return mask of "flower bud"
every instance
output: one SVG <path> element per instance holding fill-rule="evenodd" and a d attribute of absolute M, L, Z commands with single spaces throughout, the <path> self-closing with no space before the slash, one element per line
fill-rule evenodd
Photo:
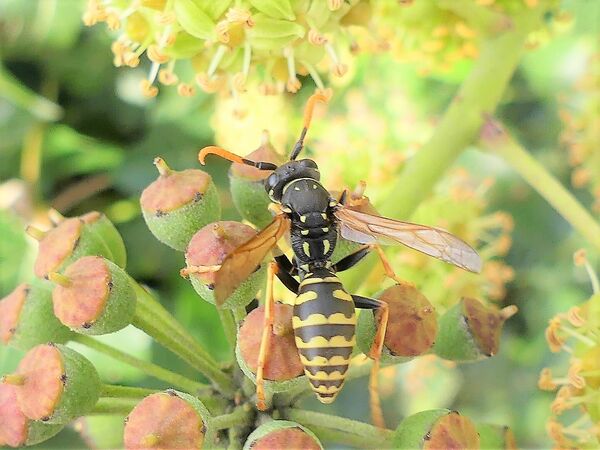
<path fill-rule="evenodd" d="M 49 439 L 61 431 L 64 425 L 58 424 L 46 424 L 42 422 L 30 420 L 23 414 L 18 404 L 15 386 L 7 384 L 0 384 L 0 446 L 19 447 L 33 445 Z"/>
<path fill-rule="evenodd" d="M 200 170 L 192 169 L 177 171 L 171 170 L 161 158 L 156 158 L 154 162 L 160 173 L 159 177 L 143 191 L 140 200 L 143 215 L 148 227 L 157 239 L 175 249 L 180 251 L 184 251 L 194 233 L 199 229 L 209 223 L 219 219 L 221 212 L 217 191 L 210 175 Z"/>
<path fill-rule="evenodd" d="M 92 409 L 99 397 L 101 386 L 100 380 L 95 368 L 86 358 L 69 348 L 59 344 L 44 344 L 35 347 L 28 351 L 20 363 L 15 374 L 4 376 L 3 382 L 14 386 L 16 391 L 19 406 L 25 416 L 32 420 L 38 420 L 51 424 L 65 424 L 77 417 L 86 414 Z"/>
<path fill-rule="evenodd" d="M 278 19 L 284 19 L 292 21 L 296 18 L 291 5 L 290 0 L 249 0 L 251 5 L 261 12 L 271 17 Z"/>
<path fill-rule="evenodd" d="M 457 361 L 474 361 L 495 355 L 498 351 L 501 332 L 504 322 L 516 312 L 516 307 L 512 306 L 499 310 L 493 305 L 486 305 L 475 299 L 466 297 L 448 310 L 439 320 L 439 332 L 433 350 L 435 354 L 445 359 Z"/>
<path fill-rule="evenodd" d="M 130 324 L 135 312 L 136 302 L 136 295 L 127 275 L 121 268 L 104 258 L 95 256 L 86 256 L 78 260 L 66 268 L 64 275 L 50 274 L 51 280 L 57 283 L 52 295 L 55 316 L 64 324 L 73 330 L 83 334 L 98 335 L 111 333 L 119 330 Z"/>
<path fill-rule="evenodd" d="M 285 391 L 298 384 L 306 381 L 301 376 L 303 372 L 303 368 L 295 342 L 292 324 L 293 306 L 275 302 L 273 312 L 274 316 L 273 329 L 267 351 L 267 359 L 264 369 L 265 389 L 273 393 Z M 236 356 L 242 371 L 252 380 L 256 383 L 256 374 L 258 367 L 258 359 L 264 327 L 264 306 L 260 306 L 249 313 L 239 328 L 237 341 Z"/>
<path fill-rule="evenodd" d="M 71 333 L 55 316 L 53 312 L 51 291 L 45 286 L 21 284 L 11 293 L 0 301 L 0 343 L 12 346 L 22 350 L 28 350 L 38 344 L 49 342 L 57 342 L 62 343 L 67 341 Z"/>
<path fill-rule="evenodd" d="M 476 428 L 471 420 L 455 411 L 450 411 L 446 409 L 424 411 L 410 416 L 403 420 L 393 434 L 392 441 L 392 447 L 396 449 L 419 449 L 428 450 L 453 448 L 460 449 L 480 449 L 480 443 Z"/>
<path fill-rule="evenodd" d="M 203 443 L 213 443 L 213 434 L 210 429 L 210 414 L 203 404 L 196 398 L 190 395 L 172 390 L 164 392 L 153 394 L 143 399 L 131 412 L 126 419 L 124 434 L 124 445 L 126 449 L 149 449 L 153 448 L 170 449 L 174 448 L 199 449 L 203 447 Z"/>
<path fill-rule="evenodd" d="M 389 315 L 382 356 L 382 362 L 390 362 L 395 363 L 407 361 L 428 351 L 434 343 L 437 332 L 437 319 L 434 308 L 424 295 L 413 286 L 408 284 L 398 284 L 388 288 L 378 295 L 377 298 L 386 302 L 389 309 Z M 363 310 L 359 316 L 357 327 L 357 340 L 359 347 L 365 354 L 369 353 L 375 337 L 377 324 L 372 310 Z"/>
<path fill-rule="evenodd" d="M 71 263 L 83 256 L 92 255 L 103 256 L 124 267 L 125 261 L 125 251 L 122 239 L 112 224 L 102 213 L 92 212 L 82 216 L 62 220 L 53 228 L 45 233 L 32 227 L 27 228 L 28 233 L 39 240 L 39 250 L 34 266 L 34 274 L 41 278 L 47 278 L 50 272 L 60 272 Z"/>
<path fill-rule="evenodd" d="M 513 450 L 517 449 L 515 438 L 513 433 L 509 427 L 489 424 L 478 424 L 477 429 L 480 439 L 480 447 L 483 449 L 492 449 Z"/>
<path fill-rule="evenodd" d="M 191 240 L 186 251 L 186 258 L 187 268 L 182 272 L 188 274 L 193 287 L 202 298 L 210 303 L 215 304 L 213 289 L 214 289 L 215 273 L 227 256 L 237 248 L 256 235 L 256 231 L 243 223 L 232 221 L 221 221 L 207 225 L 196 233 Z M 267 264 L 261 264 L 234 292 L 221 306 L 226 309 L 245 306 L 253 299 L 265 283 Z"/>
<path fill-rule="evenodd" d="M 234 163 L 231 167 L 229 172 L 230 186 L 233 202 L 241 216 L 248 221 L 260 228 L 264 227 L 272 221 L 273 217 L 268 208 L 271 201 L 268 196 L 264 184 L 264 180 L 273 172 L 260 170 L 244 164 Z M 268 137 L 268 133 L 264 132 L 262 145 L 245 157 L 254 161 L 261 161 L 270 162 L 279 165 L 284 162 L 284 158 L 276 152 L 270 143 Z"/>
<path fill-rule="evenodd" d="M 209 39 L 214 38 L 215 24 L 204 10 L 200 7 L 198 3 L 192 0 L 177 0 L 173 6 L 176 17 L 179 23 L 184 30 L 191 35 L 203 39 Z"/>
<path fill-rule="evenodd" d="M 323 448 L 317 437 L 307 428 L 295 422 L 280 420 L 275 420 L 264 423 L 254 430 L 249 436 L 244 445 L 243 450 L 260 450 L 281 449 L 285 448 L 292 449 L 317 450 L 322 450 Z"/>

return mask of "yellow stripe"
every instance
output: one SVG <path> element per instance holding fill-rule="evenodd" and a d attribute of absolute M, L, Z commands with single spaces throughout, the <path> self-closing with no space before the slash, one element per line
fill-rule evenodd
<path fill-rule="evenodd" d="M 341 389 L 341 385 L 340 387 L 334 386 L 329 386 L 321 385 L 317 387 L 312 386 L 313 391 L 318 393 L 327 394 L 332 394 L 337 392 Z"/>
<path fill-rule="evenodd" d="M 302 287 L 306 285 L 314 284 L 323 282 L 330 283 L 340 283 L 340 280 L 336 277 L 326 277 L 324 278 L 307 278 L 302 281 L 300 285 L 300 287 Z"/>
<path fill-rule="evenodd" d="M 345 375 L 338 371 L 337 370 L 330 373 L 323 371 L 319 371 L 313 374 L 309 371 L 305 370 L 305 374 L 308 378 L 321 381 L 334 381 L 341 380 L 345 379 Z"/>
<path fill-rule="evenodd" d="M 297 296 L 295 300 L 294 304 L 297 305 L 310 301 L 317 299 L 318 295 L 316 292 L 312 291 L 307 291 Z"/>
<path fill-rule="evenodd" d="M 301 320 L 298 316 L 293 316 L 292 321 L 294 329 L 299 328 L 306 326 L 317 325 L 333 325 L 356 324 L 356 317 L 354 314 L 350 317 L 346 317 L 343 313 L 335 313 L 327 317 L 325 315 L 318 313 L 309 315 L 305 320 Z"/>
<path fill-rule="evenodd" d="M 296 336 L 295 339 L 296 345 L 298 349 L 307 348 L 316 348 L 323 347 L 328 348 L 349 347 L 353 347 L 355 343 L 355 335 L 349 341 L 343 336 L 338 335 L 328 339 L 322 336 L 315 336 L 311 338 L 308 342 L 304 342 L 300 337 Z"/>
<path fill-rule="evenodd" d="M 327 254 L 330 248 L 330 245 L 329 240 L 323 240 L 324 250 L 324 254 Z"/>
<path fill-rule="evenodd" d="M 305 366 L 326 366 L 345 365 L 349 365 L 351 359 L 347 359 L 339 355 L 336 355 L 328 359 L 322 356 L 317 356 L 310 360 L 300 354 L 301 363 Z"/>
<path fill-rule="evenodd" d="M 317 394 L 317 397 L 320 402 L 324 404 L 330 404 L 334 402 L 336 396 L 326 397 L 321 397 L 320 394 Z"/>
<path fill-rule="evenodd" d="M 340 289 L 333 291 L 333 296 L 338 299 L 348 301 L 352 301 L 352 296 L 346 292 Z"/>
<path fill-rule="evenodd" d="M 303 245 L 303 250 L 306 255 L 306 256 L 310 257 L 311 256 L 310 251 L 310 246 L 308 242 L 304 242 Z"/>

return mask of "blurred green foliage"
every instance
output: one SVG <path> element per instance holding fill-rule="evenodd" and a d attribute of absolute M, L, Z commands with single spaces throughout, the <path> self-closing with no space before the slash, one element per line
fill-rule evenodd
<path fill-rule="evenodd" d="M 3 0 L 0 4 L 0 76 L 12 82 L 0 84 L 0 264 L 0 297 L 10 292 L 19 281 L 32 279 L 31 265 L 37 247 L 22 231 L 26 223 L 37 219 L 51 205 L 70 216 L 96 209 L 103 211 L 118 225 L 128 249 L 129 273 L 158 291 L 160 299 L 193 334 L 223 358 L 228 350 L 215 309 L 198 298 L 189 284 L 178 275 L 183 263 L 181 255 L 153 239 L 140 216 L 138 200 L 141 191 L 156 175 L 151 159 L 160 154 L 176 169 L 197 166 L 196 150 L 214 141 L 211 123 L 215 98 L 201 93 L 190 99 L 179 98 L 171 89 L 148 101 L 139 94 L 136 81 L 149 67 L 116 70 L 112 65 L 109 34 L 102 27 L 84 28 L 81 23 L 82 2 L 78 0 Z M 515 269 L 516 280 L 510 285 L 506 303 L 519 305 L 520 313 L 508 322 L 499 356 L 486 361 L 458 368 L 426 381 L 423 389 L 413 396 L 409 367 L 402 367 L 393 381 L 396 393 L 383 399 L 388 423 L 395 424 L 405 415 L 427 408 L 450 407 L 482 421 L 511 424 L 521 447 L 544 448 L 550 446 L 544 430 L 551 394 L 537 390 L 537 377 L 542 367 L 559 365 L 559 358 L 548 350 L 543 331 L 550 317 L 588 298 L 590 290 L 586 277 L 572 266 L 572 251 L 586 245 L 540 196 L 497 161 L 470 151 L 458 162 L 474 170 L 481 168 L 498 180 L 488 195 L 488 211 L 506 210 L 515 218 L 514 244 L 505 261 Z M 557 144 L 561 126 L 558 113 L 557 93 L 569 94 L 586 56 L 595 50 L 600 1 L 571 0 L 564 6 L 577 17 L 573 29 L 526 55 L 506 94 L 498 115 L 536 157 L 567 186 L 570 174 L 565 151 Z M 466 63 L 448 74 L 421 78 L 412 65 L 399 65 L 388 57 L 361 56 L 351 84 L 338 88 L 329 112 L 315 127 L 315 140 L 328 133 L 328 115 L 348 112 L 343 103 L 344 93 L 352 89 L 369 90 L 378 76 L 401 86 L 421 120 L 440 114 L 471 67 Z M 69 429 L 40 448 L 82 448 L 91 435 L 101 448 L 114 448 L 120 444 L 119 418 L 94 418 L 86 423 L 81 434 Z M 140 333 L 127 329 L 105 339 L 140 357 L 150 356 L 158 363 L 193 376 L 174 356 L 154 345 Z M 306 402 L 319 411 L 341 411 L 350 418 L 367 419 L 367 389 L 363 380 L 350 382 L 333 406 L 324 406 L 311 399 Z M 90 352 L 89 356 L 106 380 L 154 387 L 143 375 Z M 237 218 L 227 191 L 226 165 L 216 162 L 207 167 L 223 194 L 224 218 Z M 19 358 L 19 352 L 0 346 L 0 374 L 13 370 Z M 295 136 L 305 93 L 285 99 L 295 105 L 297 111 L 288 131 L 290 142 Z M 591 195 L 585 191 L 575 191 L 583 204 L 591 204 Z M 361 166 L 356 165 L 348 181 L 361 179 Z M 386 117 L 386 102 L 380 102 L 381 114 Z M 248 142 L 248 153 L 258 145 Z M 377 178 L 367 182 L 377 186 Z"/>

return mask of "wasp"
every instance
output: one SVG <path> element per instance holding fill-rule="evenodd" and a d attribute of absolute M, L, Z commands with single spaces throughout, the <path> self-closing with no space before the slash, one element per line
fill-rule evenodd
<path fill-rule="evenodd" d="M 476 251 L 463 241 L 442 229 L 395 220 L 354 210 L 347 205 L 347 190 L 337 199 L 320 183 L 320 173 L 317 163 L 311 159 L 297 159 L 304 146 L 304 142 L 316 102 L 327 102 L 321 94 L 315 94 L 308 99 L 305 111 L 303 128 L 287 162 L 279 166 L 268 162 L 252 161 L 215 146 L 204 147 L 199 154 L 199 161 L 204 164 L 207 155 L 214 154 L 231 161 L 252 166 L 260 170 L 271 171 L 264 181 L 266 192 L 278 211 L 272 222 L 227 257 L 216 273 L 214 288 L 217 305 L 221 304 L 263 261 L 272 251 L 275 255 L 269 266 L 265 299 L 265 322 L 259 355 L 257 375 L 257 408 L 266 409 L 263 374 L 273 321 L 273 282 L 275 276 L 296 295 L 293 307 L 293 329 L 300 358 L 313 391 L 322 403 L 332 403 L 344 384 L 355 342 L 356 308 L 375 310 L 378 316 L 378 330 L 369 355 L 375 361 L 372 376 L 377 369 L 383 346 L 388 316 L 387 302 L 348 293 L 336 273 L 353 267 L 373 249 L 377 250 L 389 275 L 395 277 L 380 248 L 380 244 L 401 244 L 470 271 L 480 272 L 481 261 Z M 339 236 L 364 245 L 355 252 L 335 263 L 330 260 Z M 294 257 L 291 261 L 277 247 L 278 241 L 288 232 Z"/>

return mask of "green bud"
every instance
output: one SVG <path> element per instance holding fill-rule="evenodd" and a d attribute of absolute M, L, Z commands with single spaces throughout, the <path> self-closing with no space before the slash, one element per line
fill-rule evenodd
<path fill-rule="evenodd" d="M 175 249 L 180 251 L 184 251 L 191 238 L 197 230 L 209 223 L 219 219 L 221 211 L 218 193 L 210 175 L 200 170 L 185 170 L 180 172 L 171 170 L 161 158 L 156 158 L 154 162 L 161 175 L 143 191 L 140 201 L 143 215 L 148 227 L 157 239 Z"/>
<path fill-rule="evenodd" d="M 65 425 L 57 424 L 46 424 L 42 422 L 30 420 L 23 414 L 18 404 L 16 391 L 15 387 L 9 384 L 0 384 L 0 446 L 19 447 L 33 445 L 48 440 L 63 429 Z"/>
<path fill-rule="evenodd" d="M 273 331 L 270 338 L 270 345 L 268 349 L 268 364 L 264 367 L 265 391 L 272 393 L 283 392 L 307 382 L 303 374 L 304 369 L 296 346 L 292 323 L 293 307 L 285 304 L 274 303 L 274 316 Z M 237 361 L 243 372 L 255 383 L 260 348 L 264 327 L 264 305 L 252 310 L 243 321 L 238 331 L 236 354 Z"/>
<path fill-rule="evenodd" d="M 49 342 L 66 342 L 72 333 L 54 316 L 51 291 L 45 286 L 21 284 L 10 294 L 0 301 L 0 342 L 23 350 L 28 350 L 38 344 Z"/>
<path fill-rule="evenodd" d="M 4 377 L 3 382 L 15 386 L 19 406 L 25 416 L 32 420 L 40 420 L 45 423 L 52 424 L 66 424 L 75 418 L 88 413 L 92 409 L 99 397 L 101 386 L 100 380 L 95 368 L 86 358 L 69 348 L 59 344 L 43 344 L 30 349 L 20 363 L 15 374 Z"/>
<path fill-rule="evenodd" d="M 268 171 L 262 171 L 250 166 L 237 163 L 233 163 L 229 172 L 230 186 L 233 202 L 241 216 L 246 220 L 260 228 L 264 227 L 272 221 L 273 217 L 268 208 L 271 201 L 268 196 L 264 184 L 264 180 L 272 173 Z M 255 161 L 265 161 L 279 165 L 284 162 L 284 158 L 276 152 L 269 141 L 269 137 L 268 132 L 264 131 L 261 145 L 255 150 L 245 157 Z"/>
<path fill-rule="evenodd" d="M 171 58 L 176 59 L 186 59 L 191 58 L 199 54 L 203 50 L 205 49 L 205 41 L 204 41 L 183 31 L 178 33 L 175 42 L 170 46 L 163 49 L 164 53 Z"/>
<path fill-rule="evenodd" d="M 174 10 L 177 20 L 183 29 L 192 36 L 203 39 L 210 39 L 214 37 L 215 29 L 215 23 L 198 5 L 194 0 L 174 0 L 173 5 Z"/>
<path fill-rule="evenodd" d="M 212 444 L 214 437 L 210 424 L 211 417 L 205 406 L 196 398 L 188 394 L 171 390 L 164 392 L 153 394 L 143 399 L 131 412 L 126 419 L 124 434 L 124 445 L 126 449 L 153 448 L 172 448 L 201 449 L 204 443 Z"/>
<path fill-rule="evenodd" d="M 416 356 L 426 353 L 431 347 L 436 339 L 437 329 L 437 319 L 434 308 L 424 295 L 413 286 L 408 284 L 399 284 L 390 287 L 379 294 L 375 296 L 389 305 L 389 316 L 381 362 L 388 363 L 406 362 Z M 357 327 L 357 343 L 363 353 L 368 354 L 372 346 L 376 334 L 377 326 L 373 310 L 363 310 L 359 316 Z"/>
<path fill-rule="evenodd" d="M 476 361 L 495 355 L 498 351 L 503 323 L 516 312 L 516 307 L 512 306 L 499 310 L 494 305 L 485 305 L 481 301 L 471 298 L 464 298 L 446 312 L 439 320 L 439 330 L 437 339 L 433 349 L 435 354 L 445 359 L 456 361 Z"/>
<path fill-rule="evenodd" d="M 295 422 L 280 420 L 274 420 L 265 423 L 254 430 L 248 437 L 244 445 L 243 450 L 265 450 L 285 448 L 292 449 L 317 450 L 322 450 L 323 447 L 317 437 L 307 428 Z"/>
<path fill-rule="evenodd" d="M 477 428 L 480 438 L 480 445 L 482 449 L 507 450 L 516 450 L 517 448 L 514 435 L 509 427 L 489 424 L 478 424 Z"/>
<path fill-rule="evenodd" d="M 476 428 L 471 420 L 455 411 L 443 409 L 424 411 L 410 416 L 403 420 L 393 434 L 392 445 L 394 449 L 415 449 L 432 450 L 453 448 L 475 450 L 480 448 L 480 443 Z"/>
<path fill-rule="evenodd" d="M 106 246 L 112 254 L 112 256 L 108 258 L 120 267 L 125 268 L 127 255 L 123 239 L 112 222 L 104 214 L 96 212 L 92 212 L 85 215 L 89 229 L 97 234 L 99 238 L 103 240 Z"/>
<path fill-rule="evenodd" d="M 57 283 L 52 295 L 55 316 L 64 324 L 73 330 L 83 334 L 98 335 L 111 333 L 119 330 L 130 324 L 135 313 L 136 303 L 136 295 L 127 275 L 121 268 L 104 258 L 93 256 L 87 256 L 76 261 L 65 270 L 64 275 L 50 274 L 51 280 Z"/>
<path fill-rule="evenodd" d="M 276 19 L 285 19 L 293 22 L 296 18 L 289 0 L 249 0 L 250 4 L 262 13 L 267 15 Z"/>
<path fill-rule="evenodd" d="M 182 271 L 187 274 L 195 290 L 201 298 L 215 305 L 214 292 L 213 293 L 216 271 L 228 255 L 241 245 L 256 235 L 256 231 L 243 223 L 232 221 L 220 221 L 208 225 L 199 230 L 190 241 L 186 253 L 187 268 Z M 250 275 L 225 301 L 221 307 L 227 309 L 245 306 L 253 300 L 258 292 L 265 284 L 267 265 L 263 264 Z"/>

